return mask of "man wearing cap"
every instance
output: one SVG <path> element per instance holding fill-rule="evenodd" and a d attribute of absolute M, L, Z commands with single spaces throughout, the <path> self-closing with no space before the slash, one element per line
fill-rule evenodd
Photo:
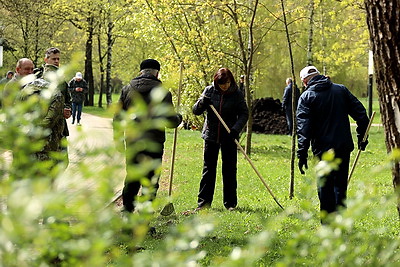
<path fill-rule="evenodd" d="M 80 126 L 81 116 L 83 106 L 88 90 L 87 82 L 84 80 L 81 72 L 77 72 L 74 78 L 70 81 L 68 85 L 68 89 L 71 95 L 72 103 L 72 124 L 76 123 L 75 122 L 75 119 L 77 119 L 77 125 Z"/>
<path fill-rule="evenodd" d="M 304 174 L 303 168 L 308 169 L 307 161 L 308 151 L 311 143 L 313 154 L 321 160 L 324 153 L 332 149 L 337 160 L 338 158 L 338 168 L 331 170 L 328 174 L 318 177 L 318 194 L 320 202 L 321 219 L 324 223 L 327 214 L 337 211 L 339 207 L 345 207 L 345 203 L 347 191 L 347 180 L 349 168 L 350 154 L 354 148 L 349 119 L 349 115 L 354 119 L 357 124 L 357 129 L 358 145 L 359 149 L 364 150 L 368 142 L 362 142 L 363 137 L 369 122 L 364 106 L 344 85 L 332 83 L 330 79 L 320 74 L 316 67 L 312 66 L 307 66 L 301 70 L 300 77 L 306 89 L 304 93 L 300 96 L 296 115 L 297 119 L 298 148 L 297 152 L 299 171 Z"/>
<path fill-rule="evenodd" d="M 159 184 L 160 170 L 165 139 L 165 127 L 175 128 L 182 122 L 182 116 L 175 112 L 172 102 L 172 94 L 161 86 L 161 82 L 158 78 L 160 67 L 160 63 L 153 59 L 146 59 L 140 63 L 140 76 L 135 78 L 127 85 L 123 87 L 119 100 L 119 104 L 122 110 L 114 118 L 114 122 L 120 121 L 125 112 L 127 120 L 126 127 L 123 128 L 126 147 L 125 153 L 126 157 L 126 176 L 122 195 L 124 210 L 128 212 L 133 212 L 135 208 L 134 200 L 136 200 L 140 188 L 142 185 L 142 195 L 151 200 L 155 198 Z"/>

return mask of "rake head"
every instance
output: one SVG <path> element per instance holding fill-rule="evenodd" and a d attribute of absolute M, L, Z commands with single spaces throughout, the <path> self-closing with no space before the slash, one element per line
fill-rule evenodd
<path fill-rule="evenodd" d="M 174 213 L 175 213 L 175 209 L 174 208 L 173 203 L 168 203 L 163 209 L 160 214 L 164 216 L 168 216 Z"/>

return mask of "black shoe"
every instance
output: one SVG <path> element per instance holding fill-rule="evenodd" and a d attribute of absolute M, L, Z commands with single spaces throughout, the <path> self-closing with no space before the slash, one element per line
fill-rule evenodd
<path fill-rule="evenodd" d="M 72 121 L 72 124 L 76 123 L 75 122 L 74 118 Z"/>

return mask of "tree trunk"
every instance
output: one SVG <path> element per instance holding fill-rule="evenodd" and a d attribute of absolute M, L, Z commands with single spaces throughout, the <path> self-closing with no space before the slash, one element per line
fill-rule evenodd
<path fill-rule="evenodd" d="M 112 30 L 113 32 L 114 24 L 112 20 L 111 21 L 111 16 L 110 14 L 109 19 L 107 34 L 107 56 L 106 77 L 106 88 L 107 102 L 107 106 L 110 106 L 112 103 L 112 96 L 111 77 L 112 57 L 113 36 Z"/>
<path fill-rule="evenodd" d="M 376 72 L 376 80 L 380 103 L 381 118 L 385 129 L 385 140 L 388 153 L 400 148 L 400 53 L 400 0 L 365 0 L 365 4 L 367 13 L 367 20 L 374 57 L 374 65 Z M 400 172 L 399 157 L 393 161 L 392 173 L 393 185 L 398 197 L 397 209 L 400 217 Z"/>
<path fill-rule="evenodd" d="M 102 108 L 102 101 L 104 89 L 104 68 L 102 51 L 101 46 L 101 28 L 102 30 L 101 24 L 99 24 L 98 39 L 98 50 L 99 60 L 100 78 L 100 87 L 98 103 L 98 107 Z"/>
<path fill-rule="evenodd" d="M 94 88 L 93 67 L 93 61 L 92 57 L 93 43 L 94 21 L 94 18 L 95 17 L 92 16 L 88 17 L 88 28 L 87 30 L 88 38 L 86 42 L 86 46 L 85 71 L 85 75 L 84 79 L 88 82 L 89 91 L 88 95 L 88 99 L 86 99 L 85 104 L 87 106 L 94 106 Z"/>
<path fill-rule="evenodd" d="M 243 59 L 247 58 L 247 61 L 245 61 L 246 66 L 245 67 L 246 73 L 245 82 L 246 80 L 245 87 L 246 101 L 248 106 L 249 114 L 246 132 L 247 135 L 245 151 L 247 155 L 251 154 L 252 133 L 253 117 L 253 99 L 250 86 L 250 79 L 252 72 L 253 59 L 254 51 L 254 41 L 253 28 L 257 10 L 259 1 L 255 0 L 254 2 L 254 6 L 251 10 L 251 18 L 249 26 L 249 35 L 247 51 L 248 55 Z"/>
<path fill-rule="evenodd" d="M 293 117 L 292 124 L 292 142 L 291 151 L 290 172 L 290 176 L 289 197 L 291 200 L 294 196 L 294 173 L 295 163 L 296 141 L 296 136 L 297 122 L 296 118 L 297 102 L 297 91 L 296 76 L 294 70 L 294 63 L 291 45 L 290 37 L 286 15 L 284 2 L 285 1 L 281 0 L 281 4 L 283 16 L 286 35 L 288 46 L 291 69 L 292 77 L 292 119 Z"/>
<path fill-rule="evenodd" d="M 312 51 L 313 45 L 313 37 L 314 19 L 314 0 L 311 0 L 309 4 L 309 10 L 310 14 L 309 19 L 309 32 L 307 50 L 307 66 L 312 65 L 313 65 L 313 55 Z"/>

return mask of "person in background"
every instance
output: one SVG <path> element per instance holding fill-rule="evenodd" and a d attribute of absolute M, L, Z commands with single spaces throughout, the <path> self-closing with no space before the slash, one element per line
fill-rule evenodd
<path fill-rule="evenodd" d="M 244 86 L 245 80 L 244 82 L 245 75 L 241 75 L 240 77 L 239 84 L 239 89 L 242 93 L 245 98 L 245 84 Z"/>
<path fill-rule="evenodd" d="M 10 71 L 9 70 L 6 74 L 6 76 L 2 79 L 0 80 L 0 84 L 5 84 L 12 79 L 12 78 L 14 74 L 14 72 Z"/>
<path fill-rule="evenodd" d="M 34 66 L 33 61 L 27 58 L 22 58 L 17 61 L 15 74 L 14 75 L 7 83 L 4 88 L 3 95 L 3 99 L 4 105 L 12 105 L 14 101 L 14 98 L 8 99 L 10 95 L 11 95 L 16 92 L 14 91 L 20 90 L 24 88 L 26 84 L 34 79 L 34 77 L 32 74 L 32 80 L 26 80 L 22 81 L 22 77 L 23 78 L 33 73 Z"/>
<path fill-rule="evenodd" d="M 282 99 L 282 108 L 285 113 L 288 127 L 288 131 L 289 135 L 293 135 L 293 119 L 292 98 L 292 90 L 293 86 L 292 79 L 287 77 L 286 81 L 286 85 Z M 299 90 L 296 85 L 296 92 L 295 96 L 296 96 L 295 104 L 296 108 L 297 106 L 298 99 L 300 95 L 300 90 Z"/>
<path fill-rule="evenodd" d="M 57 70 L 60 66 L 60 61 L 61 51 L 57 47 L 52 47 L 47 49 L 45 53 L 44 60 L 45 64 L 38 68 L 34 69 L 34 73 L 37 78 L 41 78 L 43 75 L 46 66 L 49 65 L 55 66 Z M 66 139 L 69 135 L 68 125 L 66 120 L 71 116 L 71 99 L 70 95 L 68 91 L 68 85 L 64 80 L 59 86 L 62 93 L 64 97 L 64 107 L 63 111 L 64 121 L 63 139 L 65 144 L 67 143 Z M 65 153 L 65 159 L 68 163 L 68 151 L 67 146 L 62 145 L 62 149 Z"/>
<path fill-rule="evenodd" d="M 196 210 L 200 210 L 211 206 L 213 199 L 215 187 L 217 165 L 219 150 L 221 150 L 222 158 L 223 196 L 223 203 L 226 209 L 233 210 L 237 207 L 237 147 L 234 140 L 238 140 L 239 134 L 246 123 L 248 119 L 248 109 L 243 96 L 238 87 L 231 72 L 228 68 L 221 68 L 215 73 L 213 83 L 205 88 L 201 96 L 193 106 L 193 114 L 200 115 L 206 112 L 206 117 L 203 128 L 202 135 L 204 142 L 203 170 L 201 178 Z M 230 129 L 230 133 L 225 129 L 209 105 L 214 106 Z"/>
<path fill-rule="evenodd" d="M 311 144 L 313 153 L 321 162 L 323 153 L 329 151 L 333 151 L 338 163 L 338 168 L 331 170 L 328 174 L 318 177 L 318 194 L 320 202 L 321 218 L 322 223 L 326 222 L 326 216 L 331 213 L 336 212 L 341 207 L 345 207 L 345 203 L 347 195 L 347 183 L 349 168 L 350 154 L 354 147 L 349 120 L 349 116 L 353 118 L 357 125 L 358 149 L 365 150 L 368 141 L 363 142 L 363 138 L 367 128 L 369 121 L 365 108 L 362 104 L 344 85 L 332 83 L 330 79 L 320 74 L 315 66 L 309 66 L 302 69 L 300 73 L 300 77 L 306 89 L 300 97 L 296 116 L 297 120 L 298 148 L 297 152 L 299 171 L 304 174 L 303 168 L 307 169 L 308 150 Z"/>
<path fill-rule="evenodd" d="M 51 163 L 49 166 L 50 170 L 60 163 L 59 157 L 55 156 L 54 152 L 62 152 L 62 142 L 64 127 L 64 115 L 63 111 L 65 102 L 63 93 L 61 91 L 63 88 L 63 82 L 59 83 L 57 87 L 52 94 L 50 98 L 45 94 L 42 93 L 47 90 L 51 84 L 51 80 L 49 79 L 50 73 L 58 71 L 58 69 L 55 65 L 47 64 L 44 67 L 42 76 L 27 84 L 21 91 L 21 100 L 23 101 L 35 95 L 39 98 L 37 98 L 38 103 L 43 102 L 47 102 L 47 110 L 41 110 L 42 114 L 42 117 L 37 126 L 43 127 L 42 128 L 47 131 L 39 138 L 45 140 L 44 146 L 40 150 L 35 152 L 34 155 L 35 159 L 41 161 L 47 161 Z M 36 135 L 32 138 L 38 138 Z"/>
<path fill-rule="evenodd" d="M 160 64 L 157 60 L 151 59 L 146 59 L 140 63 L 140 75 L 132 80 L 129 84 L 123 87 L 121 93 L 118 104 L 119 104 L 123 112 L 132 112 L 129 116 L 130 120 L 124 130 L 126 148 L 125 152 L 126 160 L 126 176 L 122 196 L 124 211 L 132 213 L 135 209 L 139 190 L 142 186 L 142 195 L 148 196 L 151 201 L 155 198 L 159 185 L 160 173 L 156 170 L 161 167 L 165 138 L 165 127 L 174 128 L 178 127 L 182 120 L 182 116 L 175 112 L 172 100 L 172 94 L 167 90 L 162 87 L 162 83 L 158 78 L 160 70 Z M 141 175 L 138 171 L 149 165 L 153 166 L 148 169 Z M 138 134 L 132 134 L 129 128 L 140 129 Z M 121 120 L 121 114 L 117 113 L 114 117 L 114 121 Z M 146 108 L 129 109 L 137 105 L 143 107 L 144 103 Z M 158 99 L 161 94 L 162 98 Z"/>
<path fill-rule="evenodd" d="M 81 117 L 83 105 L 88 89 L 87 82 L 84 80 L 81 72 L 77 72 L 75 76 L 68 84 L 68 88 L 71 96 L 72 102 L 72 124 L 76 123 L 75 122 L 75 117 L 77 120 L 77 125 L 80 126 Z"/>

